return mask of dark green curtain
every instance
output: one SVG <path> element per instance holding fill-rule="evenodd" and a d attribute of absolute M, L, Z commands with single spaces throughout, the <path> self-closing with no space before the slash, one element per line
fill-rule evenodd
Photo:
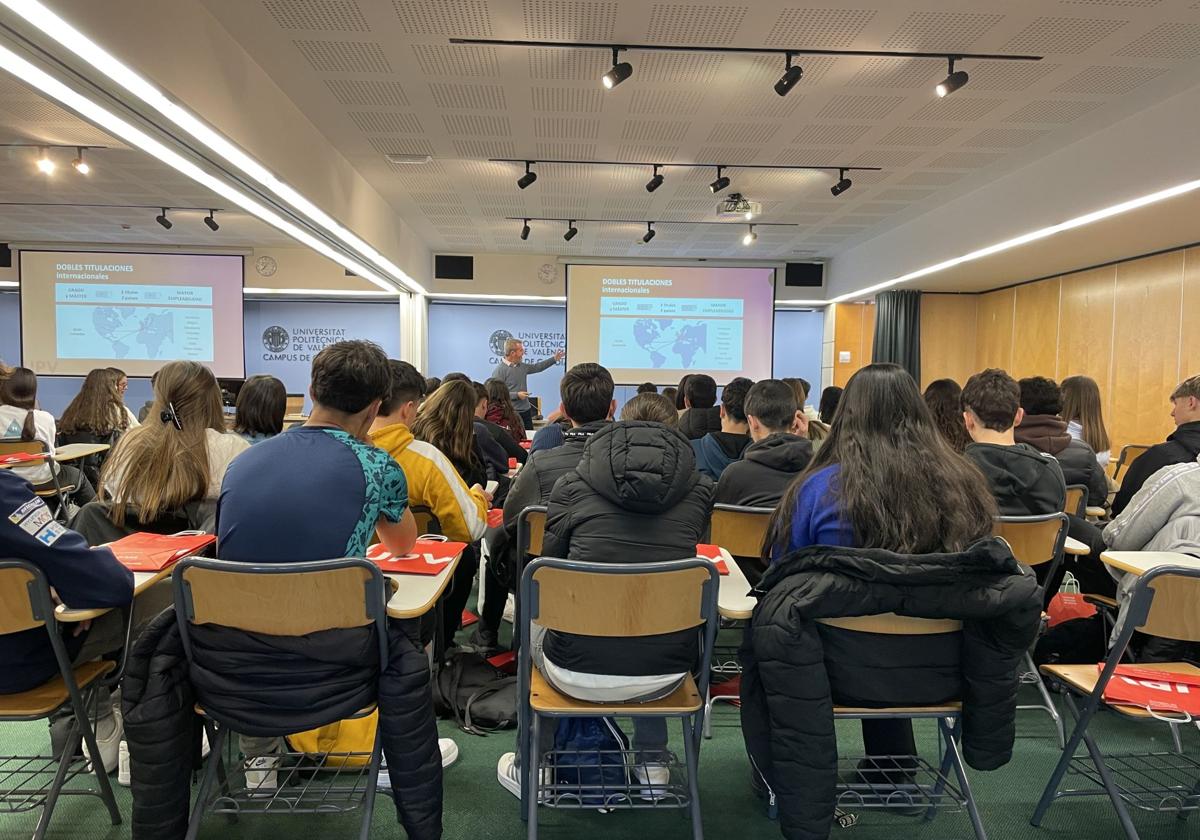
<path fill-rule="evenodd" d="M 904 367 L 920 384 L 920 292 L 912 290 L 894 290 L 880 293 L 876 298 L 876 314 L 872 361 L 896 363 Z"/>

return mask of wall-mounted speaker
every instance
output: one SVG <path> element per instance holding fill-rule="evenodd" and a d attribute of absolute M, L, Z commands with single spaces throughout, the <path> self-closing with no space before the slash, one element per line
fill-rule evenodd
<path fill-rule="evenodd" d="M 785 277 L 785 287 L 806 287 L 811 288 L 823 286 L 824 263 L 798 262 L 794 263 L 790 262 L 786 264 Z"/>
<path fill-rule="evenodd" d="M 435 278 L 453 280 L 470 280 L 474 278 L 473 266 L 474 260 L 473 256 L 445 255 L 435 255 Z"/>

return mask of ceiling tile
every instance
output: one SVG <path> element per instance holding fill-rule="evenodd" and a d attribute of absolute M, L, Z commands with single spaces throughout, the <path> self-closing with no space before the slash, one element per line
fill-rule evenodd
<path fill-rule="evenodd" d="M 409 102 L 402 85 L 398 82 L 378 80 L 326 79 L 325 82 L 331 93 L 340 104 L 353 106 L 404 107 L 408 106 Z"/>
<path fill-rule="evenodd" d="M 875 96 L 855 96 L 842 95 L 833 97 L 816 115 L 823 118 L 838 119 L 883 119 L 903 101 L 903 97 Z"/>
<path fill-rule="evenodd" d="M 619 4 L 615 2 L 590 2 L 586 0 L 522 0 L 526 39 L 554 41 L 609 41 L 613 39 Z"/>
<path fill-rule="evenodd" d="M 1173 22 L 1161 24 L 1153 30 L 1115 53 L 1115 55 L 1135 57 L 1158 62 L 1178 62 L 1191 60 L 1200 57 L 1200 23 L 1187 24 Z"/>
<path fill-rule="evenodd" d="M 438 108 L 472 110 L 508 110 L 504 90 L 501 85 L 484 85 L 457 83 L 432 83 L 428 85 L 433 102 Z"/>
<path fill-rule="evenodd" d="M 823 49 L 844 49 L 852 47 L 856 39 L 864 28 L 871 22 L 878 12 L 872 9 L 789 8 L 781 10 L 765 42 L 766 46 Z"/>
<path fill-rule="evenodd" d="M 496 48 L 488 46 L 439 44 L 413 44 L 412 49 L 422 72 L 428 76 L 473 77 L 494 77 L 500 73 Z"/>
<path fill-rule="evenodd" d="M 365 32 L 371 30 L 356 0 L 263 0 L 263 7 L 281 28 L 333 32 Z"/>
<path fill-rule="evenodd" d="M 295 45 L 315 71 L 324 72 L 389 73 L 392 69 L 380 44 L 372 42 L 346 41 L 330 41 L 311 39 L 293 41 Z"/>
<path fill-rule="evenodd" d="M 686 44 L 730 44 L 737 40 L 738 31 L 749 8 L 744 6 L 717 6 L 670 3 L 656 3 L 651 6 L 650 20 L 646 36 L 648 43 Z"/>
<path fill-rule="evenodd" d="M 392 0 L 391 4 L 404 32 L 413 35 L 439 35 L 468 38 L 482 38 L 491 37 L 493 33 L 486 0 L 439 0 L 432 2 L 425 0 Z"/>
<path fill-rule="evenodd" d="M 1020 32 L 1003 45 L 1001 52 L 1057 55 L 1078 54 L 1086 51 L 1127 24 L 1126 20 L 1057 17 L 1039 17 L 1030 23 Z"/>
<path fill-rule="evenodd" d="M 1092 66 L 1054 88 L 1054 92 L 1090 95 L 1123 95 L 1167 72 L 1165 68 L 1141 67 Z"/>
<path fill-rule="evenodd" d="M 950 50 L 966 52 L 973 51 L 974 44 L 1005 16 L 997 14 L 985 14 L 942 12 L 915 12 L 910 14 L 897 30 L 881 44 L 884 50 L 917 51 L 943 51 Z"/>

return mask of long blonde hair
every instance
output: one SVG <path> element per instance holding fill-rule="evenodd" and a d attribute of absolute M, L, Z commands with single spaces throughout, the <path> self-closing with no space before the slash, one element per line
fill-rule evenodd
<path fill-rule="evenodd" d="M 1061 383 L 1062 403 L 1061 418 L 1068 422 L 1073 421 L 1079 423 L 1082 429 L 1082 438 L 1095 452 L 1100 453 L 1110 450 L 1111 444 L 1103 421 L 1102 404 L 1098 384 L 1090 377 L 1079 375 L 1065 378 Z"/>
<path fill-rule="evenodd" d="M 135 505 L 140 523 L 148 523 L 167 512 L 204 497 L 209 490 L 210 470 L 207 443 L 207 429 L 224 432 L 224 420 L 219 387 L 213 374 L 201 364 L 189 361 L 175 361 L 167 364 L 160 370 L 154 385 L 154 401 L 145 423 L 123 436 L 106 462 L 101 475 L 102 489 L 114 473 L 122 477 L 110 507 L 110 517 L 115 524 L 123 524 L 128 506 Z"/>
<path fill-rule="evenodd" d="M 469 381 L 453 380 L 442 384 L 421 406 L 419 416 L 413 424 L 411 431 L 415 438 L 431 444 L 441 450 L 461 472 L 467 470 L 476 460 L 474 454 L 474 412 L 478 401 L 474 387 Z"/>

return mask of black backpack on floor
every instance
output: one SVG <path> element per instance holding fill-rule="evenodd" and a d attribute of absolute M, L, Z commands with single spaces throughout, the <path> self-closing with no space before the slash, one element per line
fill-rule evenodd
<path fill-rule="evenodd" d="M 460 729 L 471 734 L 485 735 L 489 732 L 515 728 L 517 724 L 517 677 L 507 675 L 493 666 L 479 652 L 455 650 L 436 671 L 432 684 L 435 713 L 442 719 L 454 719 Z"/>

